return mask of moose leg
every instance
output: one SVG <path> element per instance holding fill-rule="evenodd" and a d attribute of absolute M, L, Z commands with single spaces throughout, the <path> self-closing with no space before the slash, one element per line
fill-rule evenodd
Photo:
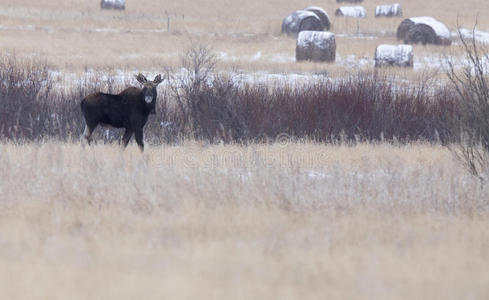
<path fill-rule="evenodd" d="M 94 128 L 95 127 L 91 127 L 87 125 L 86 125 L 84 130 L 83 135 L 87 141 L 87 142 L 90 146 L 91 140 L 91 136 L 93 132 Z"/>
<path fill-rule="evenodd" d="M 122 138 L 122 143 L 123 147 L 127 147 L 128 144 L 130 140 L 133 133 L 133 131 L 131 129 L 127 128 L 126 129 Z"/>
<path fill-rule="evenodd" d="M 141 151 L 144 151 L 143 134 L 143 128 L 141 127 L 136 127 L 135 132 L 135 138 L 138 145 Z"/>

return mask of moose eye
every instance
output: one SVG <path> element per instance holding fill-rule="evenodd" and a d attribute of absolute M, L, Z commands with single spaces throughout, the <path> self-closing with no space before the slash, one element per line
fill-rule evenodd
<path fill-rule="evenodd" d="M 145 96 L 145 102 L 147 103 L 151 103 L 153 98 L 152 96 Z"/>

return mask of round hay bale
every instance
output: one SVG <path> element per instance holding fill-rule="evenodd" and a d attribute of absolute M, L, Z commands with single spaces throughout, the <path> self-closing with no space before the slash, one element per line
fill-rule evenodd
<path fill-rule="evenodd" d="M 395 17 L 402 16 L 402 9 L 400 4 L 396 3 L 397 4 L 387 5 L 380 5 L 376 7 L 375 13 L 375 17 Z"/>
<path fill-rule="evenodd" d="M 336 46 L 335 35 L 330 32 L 307 31 L 303 31 L 298 34 L 296 42 L 296 62 L 302 61 L 329 62 L 335 61 L 336 55 Z"/>
<path fill-rule="evenodd" d="M 110 9 L 125 10 L 125 0 L 101 0 L 101 8 L 104 9 Z"/>
<path fill-rule="evenodd" d="M 322 8 L 314 6 L 311 6 L 304 9 L 305 11 L 309 11 L 312 12 L 318 16 L 320 20 L 323 27 L 323 30 L 329 30 L 331 26 L 331 22 L 329 17 L 325 10 L 322 9 Z"/>
<path fill-rule="evenodd" d="M 285 18 L 282 23 L 282 33 L 286 33 L 287 35 L 291 35 L 296 36 L 299 32 L 304 31 L 322 31 L 323 27 L 320 18 L 314 13 L 310 11 L 299 10 L 292 13 Z"/>
<path fill-rule="evenodd" d="M 356 6 L 354 7 L 341 7 L 337 9 L 335 15 L 338 16 L 348 17 L 355 18 L 364 18 L 367 16 L 365 8 L 361 6 Z"/>
<path fill-rule="evenodd" d="M 396 35 L 398 40 L 404 40 L 405 35 L 414 24 L 413 20 L 412 22 L 409 18 L 404 20 L 403 20 L 399 25 L 397 29 L 397 33 Z"/>
<path fill-rule="evenodd" d="M 431 17 L 414 17 L 402 21 L 398 28 L 397 35 L 398 39 L 402 39 L 406 43 L 417 43 L 428 44 L 447 45 L 451 45 L 450 32 L 444 24 Z"/>
<path fill-rule="evenodd" d="M 375 67 L 395 66 L 400 67 L 413 67 L 413 47 L 409 45 L 380 45 L 376 47 L 375 56 Z"/>
<path fill-rule="evenodd" d="M 415 24 L 409 29 L 404 38 L 404 42 L 410 44 L 418 44 L 420 43 L 424 45 L 429 44 L 440 44 L 437 39 L 437 36 L 433 28 L 428 25 L 424 24 Z"/>

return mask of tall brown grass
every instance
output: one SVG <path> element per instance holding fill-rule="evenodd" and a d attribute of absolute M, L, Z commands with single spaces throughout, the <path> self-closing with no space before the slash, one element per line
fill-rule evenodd
<path fill-rule="evenodd" d="M 142 155 L 135 145 L 123 151 L 117 146 L 103 145 L 84 147 L 79 144 L 51 142 L 19 145 L 2 142 L 0 146 L 0 297 L 11 299 L 108 299 L 162 299 L 296 299 L 300 297 L 311 299 L 486 299 L 489 294 L 488 253 L 489 202 L 487 186 L 481 187 L 479 181 L 462 171 L 448 150 L 437 146 L 414 144 L 407 146 L 380 144 L 359 144 L 355 146 L 323 145 L 308 143 L 238 146 L 204 146 L 196 142 L 180 146 L 150 147 Z"/>

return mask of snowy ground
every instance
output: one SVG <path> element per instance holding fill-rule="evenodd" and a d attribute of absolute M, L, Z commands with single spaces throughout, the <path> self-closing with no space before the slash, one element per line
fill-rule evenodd
<path fill-rule="evenodd" d="M 333 64 L 324 64 L 324 72 L 314 73 L 271 73 L 265 70 L 253 72 L 245 72 L 241 73 L 231 72 L 229 74 L 233 80 L 240 84 L 250 83 L 267 84 L 276 84 L 299 85 L 315 81 L 323 80 L 329 77 L 328 68 Z M 63 73 L 56 71 L 51 71 L 51 75 L 58 80 L 57 88 L 65 88 L 82 84 L 84 81 L 89 82 L 96 78 L 102 82 L 110 81 L 121 84 L 125 83 L 132 82 L 134 74 L 142 72 L 151 78 L 160 73 L 164 73 L 164 70 L 116 70 L 109 73 L 105 73 L 92 70 L 88 70 L 82 75 L 75 73 Z M 427 70 L 447 71 L 449 67 L 447 62 L 449 58 L 455 66 L 460 68 L 466 65 L 466 60 L 463 56 L 455 57 L 448 57 L 442 53 L 434 53 L 430 55 L 416 55 L 416 51 L 414 51 L 414 65 L 413 70 L 421 72 Z M 258 51 L 254 54 L 237 56 L 222 51 L 215 53 L 218 61 L 227 62 L 245 63 L 250 62 L 295 63 L 295 56 L 285 53 L 266 53 L 262 51 Z M 348 68 L 352 70 L 371 70 L 374 66 L 374 56 L 363 56 L 349 55 L 338 52 L 334 65 Z M 489 44 L 489 32 L 461 28 L 460 33 L 466 40 L 474 37 L 477 42 L 483 45 Z M 355 38 L 378 39 L 378 36 L 357 34 Z M 177 77 L 182 74 L 184 70 L 173 70 L 173 76 Z M 458 40 L 459 32 L 451 32 L 452 40 Z M 173 56 L 178 57 L 179 53 L 165 53 L 164 56 Z M 454 42 L 453 48 L 461 43 L 459 42 Z"/>
<path fill-rule="evenodd" d="M 156 71 L 154 70 L 138 70 L 114 70 L 109 73 L 93 70 L 88 70 L 81 75 L 78 73 L 68 73 L 52 70 L 50 75 L 55 78 L 57 83 L 56 88 L 69 88 L 75 86 L 82 85 L 86 82 L 111 82 L 117 85 L 135 82 L 134 79 L 134 74 L 141 73 L 145 74 L 148 78 L 152 78 L 158 74 L 164 74 L 165 70 Z M 326 65 L 325 71 L 313 73 L 309 72 L 299 73 L 271 73 L 267 71 L 245 72 L 228 72 L 227 74 L 238 84 L 263 84 L 272 85 L 276 84 L 294 86 L 306 84 L 311 82 L 318 81 L 341 79 L 341 78 L 331 78 Z M 414 56 L 414 71 L 418 71 L 431 70 L 445 72 L 448 68 L 447 57 L 441 54 L 435 54 L 428 56 Z M 352 72 L 362 70 L 373 70 L 374 66 L 374 62 L 373 57 L 358 57 L 354 55 L 350 55 L 346 56 L 338 55 L 335 64 L 350 68 Z M 464 66 L 464 57 L 452 58 L 455 66 L 460 67 Z M 186 73 L 184 69 L 175 70 L 170 74 L 174 79 Z M 256 53 L 262 59 L 266 59 L 262 54 Z M 288 57 L 291 61 L 295 59 L 294 57 Z M 286 56 L 278 56 L 284 59 Z"/>

